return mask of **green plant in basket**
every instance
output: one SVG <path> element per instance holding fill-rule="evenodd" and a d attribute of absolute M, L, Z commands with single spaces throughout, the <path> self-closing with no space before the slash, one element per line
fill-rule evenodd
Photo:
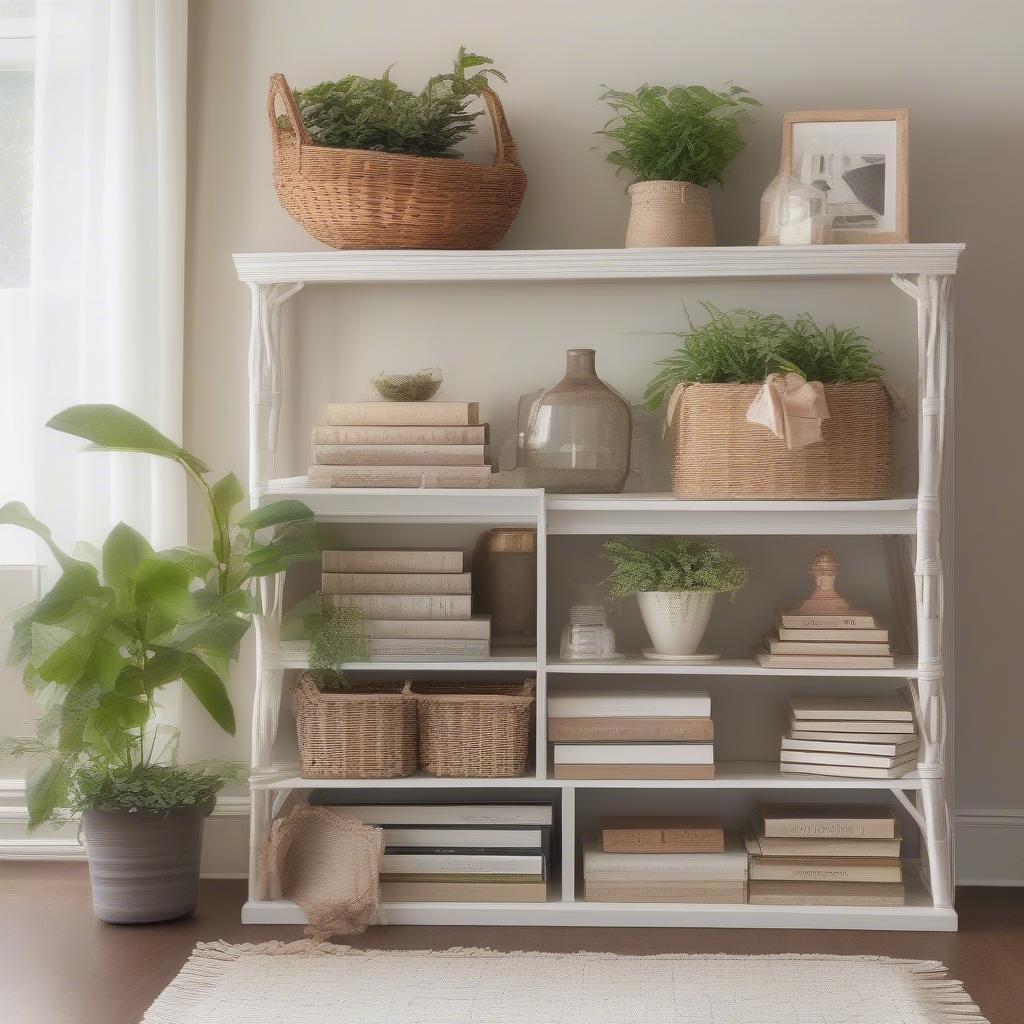
<path fill-rule="evenodd" d="M 650 592 L 678 592 L 735 593 L 746 585 L 750 571 L 740 563 L 734 554 L 722 548 L 683 536 L 653 543 L 645 543 L 616 540 L 604 543 L 602 556 L 612 563 L 612 571 L 607 581 L 610 594 L 619 597 L 628 597 Z"/>
<path fill-rule="evenodd" d="M 486 90 L 490 76 L 505 82 L 505 75 L 492 66 L 491 58 L 468 52 L 460 46 L 451 72 L 432 76 L 418 94 L 402 89 L 390 78 L 390 66 L 380 79 L 351 75 L 336 81 L 326 81 L 305 90 L 295 90 L 294 95 L 303 123 L 315 142 L 324 146 L 370 150 L 424 157 L 456 158 L 462 155 L 454 149 L 473 129 L 480 112 L 470 112 L 467 105 Z M 281 119 L 282 128 L 288 128 L 286 119 Z"/>
<path fill-rule="evenodd" d="M 820 326 L 809 313 L 800 314 L 791 321 L 778 314 L 766 314 L 743 308 L 723 311 L 709 303 L 702 303 L 707 319 L 704 323 L 695 323 L 687 311 L 688 328 L 674 335 L 683 342 L 673 354 L 657 363 L 662 368 L 649 383 L 645 393 L 645 401 L 649 409 L 657 409 L 680 383 L 761 384 L 770 373 L 796 372 L 808 380 L 830 383 L 850 383 L 879 379 L 881 370 L 867 341 L 855 327 Z"/>
<path fill-rule="evenodd" d="M 666 181 L 689 182 L 699 186 L 722 185 L 725 169 L 743 148 L 742 126 L 750 116 L 750 108 L 761 104 L 744 89 L 734 85 L 721 92 L 694 85 L 668 87 L 645 84 L 632 91 L 621 91 L 602 86 L 606 91 L 601 97 L 616 114 L 599 133 L 618 145 L 606 158 L 619 169 L 630 171 L 638 181 Z"/>
<path fill-rule="evenodd" d="M 231 664 L 259 606 L 255 582 L 319 551 L 311 510 L 299 501 L 279 501 L 239 515 L 246 494 L 232 472 L 210 484 L 208 466 L 135 415 L 113 405 L 79 405 L 54 416 L 47 426 L 88 440 L 92 450 L 146 453 L 178 463 L 200 492 L 211 522 L 212 550 L 182 547 L 156 551 L 140 533 L 123 522 L 113 528 L 93 558 L 72 557 L 56 544 L 49 529 L 17 501 L 0 507 L 0 523 L 30 530 L 46 543 L 62 572 L 50 592 L 15 616 L 8 661 L 23 666 L 23 685 L 45 708 L 34 737 L 6 741 L 5 752 L 30 759 L 25 791 L 31 829 L 89 809 L 162 812 L 178 807 L 207 807 L 224 783 L 242 777 L 238 766 L 206 764 L 183 767 L 174 765 L 175 733 L 155 724 L 158 693 L 180 679 L 223 731 L 235 733 L 235 717 L 227 687 Z"/>

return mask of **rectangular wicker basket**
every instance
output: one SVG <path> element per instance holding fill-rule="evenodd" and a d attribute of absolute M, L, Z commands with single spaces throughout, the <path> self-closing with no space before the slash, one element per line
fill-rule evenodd
<path fill-rule="evenodd" d="M 418 683 L 412 688 L 419 705 L 419 738 L 421 767 L 430 774 L 447 777 L 513 777 L 523 775 L 527 765 L 534 699 L 535 680 L 518 683 Z"/>
<path fill-rule="evenodd" d="M 892 400 L 885 385 L 879 381 L 823 385 L 830 417 L 822 421 L 823 442 L 792 451 L 766 427 L 746 421 L 746 412 L 762 387 L 756 384 L 680 384 L 670 403 L 670 430 L 673 440 L 672 485 L 676 497 L 695 499 L 879 499 L 893 496 L 896 482 Z"/>
<path fill-rule="evenodd" d="M 412 775 L 417 770 L 417 699 L 412 695 L 410 683 L 355 684 L 349 691 L 322 692 L 310 674 L 303 673 L 291 690 L 294 707 L 302 777 L 327 779 L 346 778 L 392 778 Z"/>

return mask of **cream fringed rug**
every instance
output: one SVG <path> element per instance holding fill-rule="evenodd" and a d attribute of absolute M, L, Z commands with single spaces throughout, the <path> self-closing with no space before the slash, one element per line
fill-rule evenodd
<path fill-rule="evenodd" d="M 200 942 L 182 971 L 148 1011 L 142 1024 L 561 1024 L 987 1024 L 958 981 L 949 980 L 941 963 L 868 957 L 682 955 L 634 956 L 594 953 L 503 953 L 480 949 L 451 949 L 444 951 L 363 951 L 341 946 L 303 941 L 257 945 Z"/>

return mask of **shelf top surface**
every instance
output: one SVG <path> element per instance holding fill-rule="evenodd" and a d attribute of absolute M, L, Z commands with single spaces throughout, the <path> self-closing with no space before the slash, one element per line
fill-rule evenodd
<path fill-rule="evenodd" d="M 963 243 L 911 243 L 889 244 L 804 246 L 750 246 L 682 248 L 501 250 L 329 250 L 308 252 L 235 254 L 233 258 L 240 281 L 257 284 L 319 283 L 514 282 L 633 279 L 638 280 L 732 277 L 742 278 L 875 276 L 884 278 L 894 274 L 955 274 Z"/>
<path fill-rule="evenodd" d="M 385 779 L 308 779 L 280 774 L 252 780 L 253 789 L 287 789 L 517 789 L 708 789 L 843 790 L 914 790 L 922 788 L 922 780 L 914 773 L 895 779 L 865 779 L 781 773 L 776 762 L 724 762 L 716 764 L 716 778 L 695 780 L 662 779 L 646 780 L 566 780 L 528 776 L 509 778 L 450 778 L 419 774 L 403 778 Z"/>

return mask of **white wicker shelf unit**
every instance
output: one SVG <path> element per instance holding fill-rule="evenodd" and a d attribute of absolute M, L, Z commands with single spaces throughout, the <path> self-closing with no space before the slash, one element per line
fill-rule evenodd
<path fill-rule="evenodd" d="M 258 658 L 252 744 L 250 892 L 241 917 L 247 923 L 301 924 L 304 915 L 289 901 L 268 899 L 258 855 L 274 819 L 290 792 L 322 788 L 408 791 L 410 797 L 457 788 L 559 794 L 563 843 L 559 878 L 550 885 L 548 902 L 539 904 L 412 903 L 387 905 L 389 922 L 414 924 L 583 925 L 954 930 L 957 920 L 953 906 L 949 755 L 950 623 L 942 592 L 949 587 L 950 490 L 942 486 L 950 414 L 948 381 L 952 338 L 953 281 L 962 244 L 910 244 L 900 245 L 456 252 L 390 251 L 241 254 L 234 257 L 239 278 L 251 288 L 250 385 L 250 487 L 252 504 L 287 496 L 302 498 L 324 522 L 529 525 L 538 532 L 538 651 L 497 651 L 488 662 L 373 664 L 373 670 L 527 672 L 537 677 L 536 768 L 525 778 L 464 780 L 418 776 L 400 780 L 318 782 L 299 778 L 297 765 L 272 761 L 285 671 L 305 665 L 305 649 L 279 639 L 284 574 L 264 581 L 264 613 L 257 621 Z M 534 490 L 332 490 L 307 488 L 303 477 L 274 479 L 274 466 L 282 395 L 280 310 L 283 303 L 307 284 L 446 282 L 553 282 L 777 277 L 795 279 L 854 277 L 888 278 L 917 303 L 919 493 L 912 497 L 881 501 L 681 501 L 664 494 L 550 495 Z M 894 781 L 780 775 L 777 765 L 729 761 L 718 766 L 717 779 L 704 781 L 560 781 L 547 777 L 545 702 L 549 678 L 583 670 L 546 653 L 546 556 L 549 536 L 675 534 L 912 537 L 916 542 L 915 571 L 917 657 L 880 672 L 814 670 L 814 677 L 889 678 L 907 683 L 915 700 L 923 742 L 916 772 Z M 921 829 L 921 860 L 903 908 L 587 903 L 576 899 L 576 797 L 597 790 L 770 790 L 777 793 L 871 791 L 890 793 Z M 807 670 L 764 670 L 751 660 L 734 660 L 688 670 L 631 659 L 585 672 L 736 677 L 799 676 Z"/>

